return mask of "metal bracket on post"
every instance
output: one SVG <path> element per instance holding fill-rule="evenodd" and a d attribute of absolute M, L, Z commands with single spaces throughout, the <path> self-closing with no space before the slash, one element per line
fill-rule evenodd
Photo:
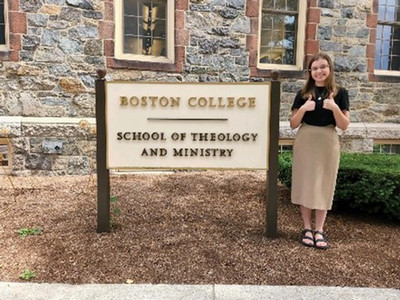
<path fill-rule="evenodd" d="M 96 81 L 96 115 L 97 149 L 96 157 L 97 161 L 97 200 L 98 207 L 97 220 L 98 224 L 97 229 L 98 233 L 110 231 L 110 187 L 109 170 L 107 169 L 106 156 L 106 125 L 105 102 L 105 82 L 106 70 L 97 70 L 98 79 Z"/>
<path fill-rule="evenodd" d="M 272 79 L 271 84 L 271 96 L 269 134 L 269 167 L 267 173 L 266 209 L 266 236 L 270 238 L 277 238 L 277 195 L 278 173 L 278 158 L 279 136 L 279 124 L 280 108 L 281 84 L 279 80 L 279 71 L 272 71 L 271 74 Z"/>

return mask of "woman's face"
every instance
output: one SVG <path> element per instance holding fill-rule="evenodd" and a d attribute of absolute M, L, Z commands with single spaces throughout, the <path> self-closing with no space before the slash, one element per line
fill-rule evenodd
<path fill-rule="evenodd" d="M 312 78 L 314 79 L 316 87 L 317 86 L 325 86 L 326 80 L 330 74 L 330 67 L 327 60 L 320 58 L 312 63 L 311 66 L 310 70 Z"/>

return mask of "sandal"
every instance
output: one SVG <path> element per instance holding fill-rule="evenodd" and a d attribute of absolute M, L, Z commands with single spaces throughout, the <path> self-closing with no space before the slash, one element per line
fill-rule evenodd
<path fill-rule="evenodd" d="M 324 250 L 328 249 L 330 247 L 327 240 L 326 234 L 322 231 L 314 231 L 314 234 L 315 235 L 318 234 L 322 236 L 322 238 L 316 239 L 315 236 L 314 237 L 314 244 L 315 248 L 319 249 Z M 323 246 L 318 246 L 317 244 L 323 242 L 327 244 Z"/>
<path fill-rule="evenodd" d="M 302 231 L 301 238 L 301 244 L 308 247 L 314 247 L 315 245 L 314 237 L 307 236 L 306 234 L 310 232 L 313 236 L 313 231 L 309 229 L 305 229 Z M 304 241 L 306 240 L 308 240 L 312 241 L 312 243 L 308 243 Z"/>

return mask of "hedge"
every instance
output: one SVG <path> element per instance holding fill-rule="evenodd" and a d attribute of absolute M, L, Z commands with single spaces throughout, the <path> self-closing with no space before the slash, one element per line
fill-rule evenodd
<path fill-rule="evenodd" d="M 333 205 L 333 211 L 349 211 L 378 217 L 398 221 L 400 221 L 400 155 L 373 154 L 361 153 L 342 153 L 340 163 Z M 289 188 L 291 188 L 292 153 L 284 153 L 279 156 L 279 168 L 278 179 Z"/>

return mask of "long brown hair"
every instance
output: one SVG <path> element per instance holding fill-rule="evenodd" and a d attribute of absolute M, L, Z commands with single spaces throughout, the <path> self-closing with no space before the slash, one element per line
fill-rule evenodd
<path fill-rule="evenodd" d="M 335 96 L 336 95 L 338 91 L 338 87 L 336 83 L 333 68 L 332 60 L 328 54 L 321 52 L 312 57 L 308 64 L 308 75 L 306 84 L 303 87 L 301 93 L 303 98 L 308 98 L 309 94 L 313 95 L 314 99 L 316 98 L 315 85 L 315 80 L 312 78 L 311 73 L 311 65 L 316 61 L 320 59 L 323 59 L 327 61 L 330 69 L 330 73 L 326 80 L 325 84 L 325 88 L 326 88 L 328 92 L 328 97 L 331 92 L 333 92 Z"/>

